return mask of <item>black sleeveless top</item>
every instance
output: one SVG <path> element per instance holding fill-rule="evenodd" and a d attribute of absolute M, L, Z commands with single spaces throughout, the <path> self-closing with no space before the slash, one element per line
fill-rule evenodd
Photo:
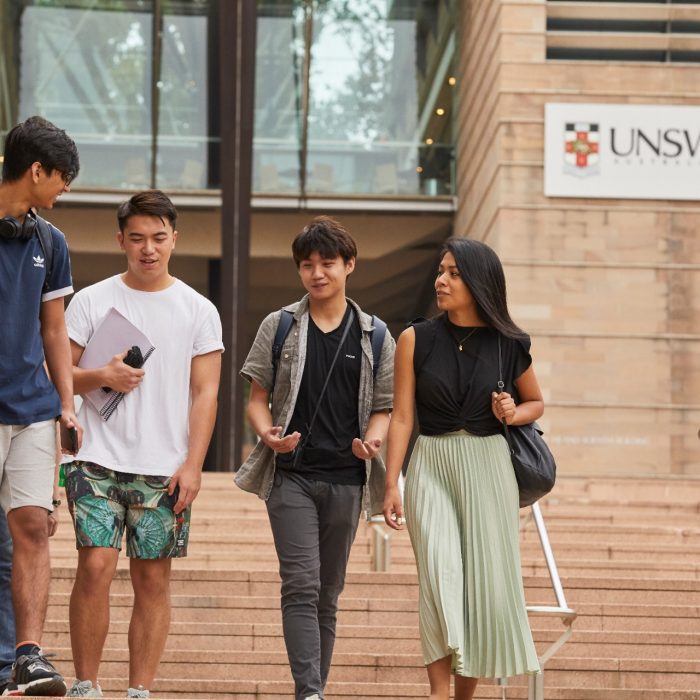
<path fill-rule="evenodd" d="M 444 314 L 433 319 L 415 324 L 414 370 L 416 379 L 415 397 L 420 433 L 424 435 L 439 435 L 462 429 L 480 437 L 502 433 L 502 426 L 491 411 L 491 393 L 498 390 L 498 333 L 491 327 L 463 327 L 452 325 Z M 505 390 L 518 400 L 514 382 L 531 364 L 529 336 L 516 340 L 501 336 L 501 349 Z M 462 341 L 463 352 L 459 350 L 459 341 Z"/>

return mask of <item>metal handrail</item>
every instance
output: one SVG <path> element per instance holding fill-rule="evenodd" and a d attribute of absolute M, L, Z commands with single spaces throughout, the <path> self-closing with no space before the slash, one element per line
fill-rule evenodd
<path fill-rule="evenodd" d="M 576 611 L 568 605 L 563 588 L 543 517 L 538 503 L 534 503 L 530 508 L 530 515 L 521 521 L 521 532 L 531 519 L 535 523 L 547 566 L 553 591 L 557 602 L 557 606 L 526 606 L 527 612 L 534 615 L 559 616 L 566 628 L 562 635 L 549 646 L 538 658 L 541 669 L 540 673 L 528 676 L 528 700 L 544 700 L 544 669 L 546 664 L 563 646 L 573 634 L 572 625 L 577 615 Z M 377 516 L 370 521 L 373 531 L 373 565 L 374 571 L 388 572 L 391 567 L 391 540 L 392 532 L 383 526 L 383 517 Z M 505 700 L 505 689 L 508 679 L 498 679 L 498 683 L 503 687 L 503 699 Z M 399 487 L 403 494 L 403 482 Z"/>
<path fill-rule="evenodd" d="M 553 616 L 559 616 L 566 628 L 563 634 L 549 646 L 547 650 L 539 657 L 541 672 L 528 678 L 528 700 L 544 700 L 544 668 L 547 662 L 558 652 L 571 636 L 573 632 L 572 625 L 577 615 L 576 611 L 568 606 L 544 521 L 538 502 L 532 504 L 530 514 L 535 523 L 547 566 L 552 586 L 557 602 L 557 606 L 526 606 L 528 613 Z M 521 531 L 527 524 L 530 518 L 526 518 L 521 524 Z"/>

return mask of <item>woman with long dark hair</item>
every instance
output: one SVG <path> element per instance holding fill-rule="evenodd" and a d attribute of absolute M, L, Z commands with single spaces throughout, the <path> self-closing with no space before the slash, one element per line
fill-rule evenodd
<path fill-rule="evenodd" d="M 421 641 L 431 689 L 430 700 L 448 700 L 451 673 L 455 674 L 455 700 L 471 700 L 479 677 L 498 678 L 539 671 L 539 664 L 528 622 L 520 568 L 518 490 L 501 421 L 514 425 L 529 423 L 543 415 L 543 399 L 531 362 L 529 336 L 513 322 L 507 308 L 505 278 L 500 260 L 492 249 L 476 240 L 452 238 L 443 249 L 435 283 L 439 316 L 412 326 L 400 334 L 395 357 L 394 407 L 388 435 L 388 457 L 384 516 L 389 527 L 400 529 L 405 516 L 397 483 L 413 428 L 415 410 L 420 430 L 408 467 L 405 494 L 406 521 L 416 558 L 419 580 L 419 614 Z M 505 391 L 497 392 L 499 376 L 499 336 Z"/>

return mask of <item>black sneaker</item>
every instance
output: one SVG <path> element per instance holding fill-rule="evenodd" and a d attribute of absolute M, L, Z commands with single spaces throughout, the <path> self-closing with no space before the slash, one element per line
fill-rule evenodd
<path fill-rule="evenodd" d="M 20 656 L 15 663 L 13 669 L 13 678 L 18 690 L 26 696 L 65 696 L 67 688 L 64 679 L 47 659 L 45 655 L 40 651 L 37 653 Z"/>

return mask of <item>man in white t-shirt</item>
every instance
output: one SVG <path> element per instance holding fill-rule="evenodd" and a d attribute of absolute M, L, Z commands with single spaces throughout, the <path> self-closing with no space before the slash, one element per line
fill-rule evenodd
<path fill-rule="evenodd" d="M 85 439 L 74 463 L 65 467 L 67 496 L 75 527 L 79 559 L 70 605 L 70 630 L 76 680 L 68 696 L 102 697 L 97 677 L 109 623 L 109 593 L 125 528 L 134 600 L 129 632 L 129 697 L 148 697 L 168 634 L 170 618 L 169 579 L 172 558 L 186 556 L 191 505 L 200 488 L 202 466 L 214 426 L 223 346 L 220 318 L 212 303 L 169 273 L 169 260 L 177 239 L 176 210 L 165 194 L 156 190 L 137 193 L 119 207 L 117 241 L 126 255 L 127 271 L 77 292 L 65 313 L 72 347 L 75 391 L 82 394 L 107 386 L 126 395 L 106 421 L 89 401 L 84 401 L 79 414 L 85 429 Z M 124 363 L 127 347 L 98 369 L 79 369 L 78 363 L 97 326 L 114 307 L 148 338 L 155 348 L 141 369 Z"/>

